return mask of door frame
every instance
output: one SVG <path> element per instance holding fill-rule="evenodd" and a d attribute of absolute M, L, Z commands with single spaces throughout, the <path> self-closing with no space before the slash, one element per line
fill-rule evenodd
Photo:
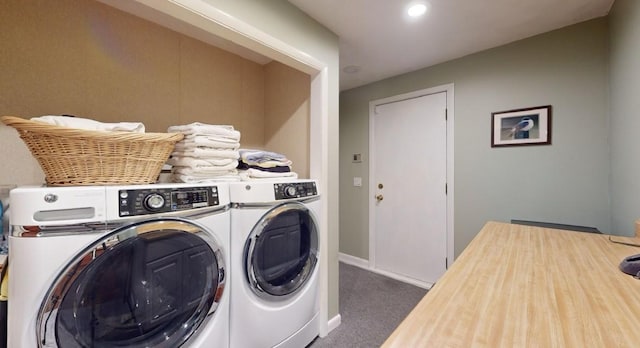
<path fill-rule="evenodd" d="M 376 186 L 374 178 L 375 158 L 374 148 L 375 140 L 375 109 L 377 106 L 444 92 L 446 96 L 447 119 L 446 120 L 446 182 L 447 186 L 446 205 L 446 243 L 447 267 L 453 263 L 454 259 L 454 142 L 454 83 L 443 85 L 370 101 L 369 106 L 369 183 L 368 201 L 369 213 L 369 268 L 377 272 L 402 281 L 423 287 L 425 287 L 425 284 L 410 278 L 377 269 L 376 264 L 375 245 L 376 247 L 375 226 L 375 201 L 371 195 L 376 190 Z M 426 284 L 427 289 L 432 285 Z"/>

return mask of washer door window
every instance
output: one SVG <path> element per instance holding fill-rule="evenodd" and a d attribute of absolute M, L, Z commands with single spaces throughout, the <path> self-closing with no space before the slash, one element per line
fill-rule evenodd
<path fill-rule="evenodd" d="M 278 205 L 266 213 L 254 227 L 245 245 L 245 256 L 246 274 L 250 283 L 252 291 L 260 297 L 270 299 L 285 299 L 295 294 L 297 290 L 301 288 L 311 276 L 317 264 L 318 248 L 318 231 L 317 224 L 310 211 L 302 204 L 295 202 Z"/>
<path fill-rule="evenodd" d="M 183 219 L 168 218 L 137 223 L 111 232 L 87 248 L 61 272 L 42 304 L 38 317 L 38 345 L 64 347 L 178 347 L 183 345 L 217 307 L 224 288 L 225 277 L 222 251 L 213 236 L 204 232 L 204 227 Z"/>

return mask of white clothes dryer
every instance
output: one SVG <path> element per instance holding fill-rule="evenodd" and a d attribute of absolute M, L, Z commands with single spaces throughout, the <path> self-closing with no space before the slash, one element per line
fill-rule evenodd
<path fill-rule="evenodd" d="M 301 348 L 309 344 L 319 333 L 319 233 L 318 218 L 321 208 L 317 182 L 310 180 L 280 181 L 276 182 L 256 181 L 229 183 L 231 206 L 231 268 L 233 272 L 231 280 L 230 346 L 234 348 Z"/>
<path fill-rule="evenodd" d="M 230 292 L 228 288 L 230 214 L 227 183 L 209 184 L 170 184 L 114 186 L 56 187 L 21 187 L 11 191 L 12 208 L 10 212 L 11 235 L 9 241 L 8 347 L 40 347 L 228 347 Z"/>

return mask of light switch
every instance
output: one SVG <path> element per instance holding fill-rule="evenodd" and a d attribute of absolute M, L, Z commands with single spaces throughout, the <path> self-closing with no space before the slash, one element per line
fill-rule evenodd
<path fill-rule="evenodd" d="M 360 177 L 353 177 L 353 186 L 357 187 L 361 187 L 362 185 L 362 178 Z"/>

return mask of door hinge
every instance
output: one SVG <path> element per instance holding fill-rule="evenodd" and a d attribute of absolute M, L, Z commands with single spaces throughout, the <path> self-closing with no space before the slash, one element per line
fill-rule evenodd
<path fill-rule="evenodd" d="M 448 186 L 446 182 L 445 185 L 445 195 L 448 194 Z"/>
<path fill-rule="evenodd" d="M 445 269 L 448 269 L 448 258 L 445 258 Z"/>
<path fill-rule="evenodd" d="M 445 121 L 448 120 L 448 109 L 445 109 Z"/>

